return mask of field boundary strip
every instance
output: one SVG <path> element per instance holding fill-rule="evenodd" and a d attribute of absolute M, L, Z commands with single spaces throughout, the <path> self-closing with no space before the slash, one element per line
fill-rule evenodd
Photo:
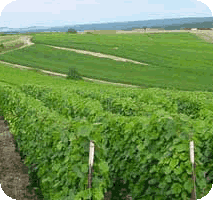
<path fill-rule="evenodd" d="M 38 70 L 43 73 L 55 76 L 67 77 L 67 75 L 65 74 L 58 73 L 49 71 L 36 68 L 33 68 L 20 65 L 16 64 L 8 63 L 9 62 L 0 61 L 0 63 L 11 66 L 11 67 L 23 69 L 34 70 L 34 71 Z M 117 83 L 105 81 L 100 80 L 96 79 L 86 78 L 88 77 L 82 77 L 83 80 L 88 81 L 95 82 L 99 83 L 110 84 L 118 86 L 131 87 L 138 88 L 142 88 L 139 86 L 135 85 L 131 85 L 127 84 Z"/>
<path fill-rule="evenodd" d="M 98 57 L 107 58 L 109 58 L 113 60 L 125 62 L 131 62 L 135 64 L 149 65 L 144 63 L 143 63 L 128 59 L 115 56 L 106 54 L 98 53 L 89 51 L 81 50 L 74 49 L 61 47 L 58 47 L 50 45 L 44 45 L 46 46 L 53 47 L 51 48 L 56 48 L 62 50 L 64 50 L 73 51 L 77 53 L 86 54 Z"/>

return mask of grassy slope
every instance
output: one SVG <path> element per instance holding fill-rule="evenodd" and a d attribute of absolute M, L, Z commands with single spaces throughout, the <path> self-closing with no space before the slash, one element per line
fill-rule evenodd
<path fill-rule="evenodd" d="M 212 51 L 213 44 L 208 44 L 203 40 L 199 39 L 196 35 L 189 33 L 169 33 L 149 34 L 109 35 L 75 35 L 58 33 L 56 34 L 44 34 L 40 35 L 38 34 L 34 36 L 32 41 L 36 43 L 45 44 L 49 44 L 57 46 L 70 47 L 78 49 L 90 50 L 92 51 L 116 55 L 119 56 L 139 61 L 147 63 L 155 67 L 157 66 L 167 68 L 175 68 L 191 69 L 195 66 L 202 67 L 212 66 L 213 56 L 213 49 Z M 112 49 L 115 47 L 119 48 L 116 50 Z M 195 52 L 196 54 L 196 61 L 195 58 Z M 205 59 L 205 65 L 203 62 Z"/>
<path fill-rule="evenodd" d="M 23 65 L 31 67 L 39 68 L 48 70 L 67 74 L 69 67 L 76 67 L 81 74 L 88 77 L 99 78 L 106 80 L 130 83 L 141 84 L 142 78 L 138 77 L 139 80 L 136 79 L 139 73 L 144 71 L 146 74 L 147 67 L 131 63 L 119 62 L 110 59 L 104 58 L 100 58 L 88 55 L 80 54 L 74 52 L 61 50 L 45 46 L 40 44 L 37 44 L 32 46 L 0 55 L 0 60 Z M 128 74 L 128 80 L 126 78 Z"/>
<path fill-rule="evenodd" d="M 9 66 L 4 64 L 0 64 L 0 72 L 1 70 L 0 77 L 0 82 L 7 83 L 5 84 L 19 85 L 17 86 L 24 84 L 35 84 L 49 86 L 54 88 L 69 87 L 70 84 L 73 88 L 73 84 L 74 85 L 81 87 L 87 90 L 91 88 L 96 88 L 102 90 L 110 90 L 111 93 L 116 88 L 115 92 L 118 92 L 122 90 L 124 92 L 133 91 L 141 91 L 141 89 L 135 88 L 118 88 L 117 89 L 115 85 L 102 85 L 90 82 L 86 82 L 83 80 L 73 81 L 75 80 L 68 80 L 62 77 L 56 76 L 50 76 L 46 74 L 42 74 L 35 71 L 33 71 L 25 69 L 21 69 L 13 68 Z"/>
<path fill-rule="evenodd" d="M 58 33 L 56 34 L 35 34 L 32 42 L 51 44 L 57 46 L 61 46 L 77 48 L 109 53 L 119 56 L 149 63 L 149 66 L 138 65 L 130 63 L 117 62 L 109 59 L 95 57 L 87 55 L 46 47 L 40 44 L 12 52 L 0 55 L 0 59 L 6 61 L 34 67 L 46 69 L 58 72 L 67 73 L 69 67 L 76 67 L 83 76 L 116 82 L 120 82 L 150 87 L 169 88 L 173 87 L 180 90 L 189 90 L 212 91 L 212 78 L 213 70 L 212 66 L 213 54 L 212 45 L 205 42 L 194 35 L 186 33 L 153 34 L 129 35 L 75 35 Z M 111 49 L 117 46 L 118 50 Z"/>

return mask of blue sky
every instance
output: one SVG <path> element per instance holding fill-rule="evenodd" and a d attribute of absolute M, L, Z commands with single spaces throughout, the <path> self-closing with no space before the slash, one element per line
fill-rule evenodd
<path fill-rule="evenodd" d="M 98 23 L 117 22 L 134 21 L 154 19 L 179 18 L 190 17 L 212 17 L 213 5 L 212 0 L 174 0 L 131 0 L 90 0 L 38 0 L 34 1 L 30 0 L 3 0 L 4 2 L 0 2 L 0 27 L 21 28 L 32 26 L 59 26 L 68 25 L 85 24 Z"/>

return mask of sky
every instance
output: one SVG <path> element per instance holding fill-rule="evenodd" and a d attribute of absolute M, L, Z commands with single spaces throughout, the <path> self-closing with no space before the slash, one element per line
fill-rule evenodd
<path fill-rule="evenodd" d="M 108 0 L 38 0 L 34 1 L 30 0 L 2 0 L 0 2 L 0 27 L 19 28 L 23 28 L 33 26 L 43 26 L 47 27 L 52 26 L 59 26 L 84 24 L 118 22 L 135 21 L 139 21 L 153 19 L 184 18 L 185 17 L 213 17 L 213 0 L 179 0 L 177 1 L 165 0 Z"/>

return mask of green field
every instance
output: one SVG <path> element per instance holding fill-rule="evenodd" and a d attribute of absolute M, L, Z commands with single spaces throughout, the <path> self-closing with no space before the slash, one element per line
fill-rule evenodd
<path fill-rule="evenodd" d="M 200 39 L 195 35 L 190 33 L 162 33 L 154 34 L 150 33 L 146 34 L 103 35 L 78 35 L 64 34 L 58 33 L 56 34 L 44 34 L 40 35 L 38 34 L 34 36 L 32 41 L 36 43 L 44 44 L 48 44 L 57 46 L 88 50 L 101 53 L 110 54 L 142 62 L 149 64 L 153 67 L 163 67 L 164 69 L 171 68 L 179 68 L 191 70 L 194 67 L 200 66 L 198 68 L 212 66 L 211 63 L 213 59 L 213 55 L 212 44 L 207 44 L 204 40 Z M 118 47 L 118 50 L 113 49 L 114 47 Z M 195 59 L 195 52 L 196 54 L 196 62 Z"/>
<path fill-rule="evenodd" d="M 100 185 L 104 184 L 105 189 L 107 185 L 107 176 L 112 181 L 111 172 L 116 176 L 115 168 L 123 172 L 117 177 L 126 177 L 131 181 L 132 174 L 159 180 L 158 184 L 164 183 L 167 187 L 162 198 L 157 199 L 166 199 L 165 196 L 174 194 L 179 195 L 177 199 L 185 200 L 192 190 L 191 179 L 191 164 L 189 159 L 189 151 L 188 136 L 192 126 L 197 153 L 196 158 L 197 168 L 197 195 L 199 199 L 207 194 L 211 185 L 203 176 L 204 171 L 212 171 L 212 120 L 213 114 L 212 93 L 206 92 L 177 92 L 160 89 L 133 89 L 127 88 L 121 89 L 111 85 L 107 86 L 79 81 L 67 80 L 63 78 L 39 74 L 33 71 L 15 69 L 0 64 L 0 98 L 3 114 L 12 124 L 16 131 L 14 134 L 24 138 L 20 140 L 19 147 L 25 148 L 25 152 L 33 152 L 28 154 L 28 164 L 39 163 L 39 178 L 49 181 L 42 184 L 42 191 L 47 197 L 51 195 L 48 199 L 62 199 L 67 196 L 74 183 L 87 183 L 87 170 L 82 172 L 82 165 L 87 169 L 89 155 L 85 153 L 85 149 L 81 148 L 86 142 L 89 146 L 89 140 L 94 139 L 98 147 L 101 143 L 101 137 L 106 136 L 105 140 L 109 140 L 110 148 L 104 149 L 103 153 L 108 150 L 106 162 L 113 162 L 113 168 L 110 168 L 110 174 L 101 172 L 98 167 L 101 159 L 106 159 L 96 149 L 95 172 L 94 176 L 99 178 L 93 189 L 94 197 L 97 192 L 104 193 Z M 44 146 L 50 141 L 54 141 L 55 146 L 59 144 L 60 138 L 66 138 L 65 131 L 70 130 L 70 123 L 74 133 L 79 137 L 76 141 L 73 137 L 71 145 L 76 147 L 72 152 L 68 150 L 69 145 L 64 141 L 64 148 L 56 150 L 50 155 L 67 155 L 67 157 L 57 157 L 47 164 L 47 156 L 51 149 Z M 74 129 L 75 122 L 87 121 L 91 126 L 100 120 L 104 124 L 95 132 L 81 132 Z M 144 200 L 155 194 L 160 195 L 160 191 L 156 191 L 156 186 L 150 184 L 153 188 L 152 195 L 145 190 L 134 190 L 135 184 L 131 185 L 132 194 L 139 197 L 143 192 Z M 83 174 L 80 179 L 74 178 L 65 174 L 71 171 L 73 166 Z M 165 174 L 170 164 L 175 171 L 171 175 Z M 60 171 L 53 166 L 60 166 L 66 171 L 61 172 L 61 176 L 54 175 Z M 167 163 L 168 157 L 164 155 L 168 153 L 173 154 L 169 158 L 174 165 Z M 154 158 L 158 158 L 158 164 L 150 165 Z M 58 182 L 62 185 L 53 191 L 53 186 Z M 144 178 L 137 183 L 141 188 L 144 184 Z M 87 192 L 81 185 L 81 196 Z M 142 167 L 153 172 L 147 174 L 147 170 L 139 171 Z M 147 159 L 136 160 L 139 156 L 147 157 Z M 94 200 L 103 200 L 102 196 L 94 198 Z M 154 148 L 142 148 L 144 144 Z M 42 154 L 42 160 L 38 155 L 38 149 Z M 142 149 L 137 151 L 138 143 Z M 176 182 L 167 181 L 168 177 Z M 176 166 L 180 162 L 179 171 Z M 54 139 L 48 136 L 55 135 Z M 45 141 L 38 138 L 44 137 Z M 157 165 L 160 170 L 155 170 Z M 178 186 L 178 191 L 173 189 Z M 37 150 L 35 156 L 35 144 Z M 174 147 L 175 151 L 168 147 Z M 65 165 L 65 159 L 69 160 Z M 82 164 L 82 157 L 85 162 Z M 172 137 L 176 137 L 173 142 Z M 81 161 L 79 165 L 79 155 Z M 82 126 L 84 128 L 83 124 L 77 124 Z M 128 159 L 132 159 L 130 163 Z"/>
<path fill-rule="evenodd" d="M 80 35 L 60 33 L 52 34 L 33 34 L 33 41 L 35 45 L 22 49 L 0 55 L 0 60 L 23 65 L 33 67 L 45 69 L 56 72 L 67 73 L 69 67 L 76 67 L 82 76 L 113 82 L 117 82 L 138 85 L 143 87 L 173 88 L 180 90 L 191 91 L 199 90 L 200 91 L 212 91 L 213 57 L 213 50 L 212 45 L 192 34 L 186 33 L 169 33 L 149 34 L 109 35 Z M 48 44 L 63 47 L 69 47 L 77 49 L 82 49 L 109 54 L 138 61 L 149 64 L 148 66 L 129 63 L 120 62 L 104 58 L 100 58 L 68 51 L 47 47 L 42 44 Z M 112 49 L 117 46 L 119 49 Z"/>
<path fill-rule="evenodd" d="M 133 199 L 157 199 L 161 200 L 178 199 L 182 200 L 189 199 L 193 188 L 189 146 L 189 140 L 193 140 L 195 144 L 196 180 L 196 192 L 199 199 L 207 194 L 211 187 L 213 163 L 213 137 L 212 133 L 213 113 L 212 93 L 213 55 L 212 44 L 207 43 L 191 34 L 183 33 L 128 35 L 82 35 L 60 34 L 33 34 L 35 45 L 0 55 L 0 60 L 35 68 L 31 71 L 24 69 L 15 69 L 5 64 L 0 64 L 0 112 L 9 123 L 12 132 L 20 150 L 26 156 L 25 165 L 37 167 L 36 174 L 41 181 L 40 186 L 45 199 L 86 199 L 103 200 L 104 194 L 114 184 L 112 179 L 119 177 L 126 181 Z M 114 85 L 104 85 L 87 82 L 83 80 L 73 80 L 41 74 L 38 69 L 44 69 L 56 72 L 67 73 L 70 67 L 75 67 L 82 76 L 106 80 L 113 82 L 129 83 L 144 86 L 140 88 L 118 88 Z M 147 66 L 95 57 L 45 46 L 45 44 L 58 46 L 67 45 L 77 49 L 84 49 L 116 55 L 150 64 Z M 95 157 L 92 189 L 88 189 L 88 168 L 89 144 L 92 139 L 95 143 Z M 172 90 L 165 90 L 161 88 L 172 88 Z M 112 49 L 118 46 L 118 50 Z"/>

